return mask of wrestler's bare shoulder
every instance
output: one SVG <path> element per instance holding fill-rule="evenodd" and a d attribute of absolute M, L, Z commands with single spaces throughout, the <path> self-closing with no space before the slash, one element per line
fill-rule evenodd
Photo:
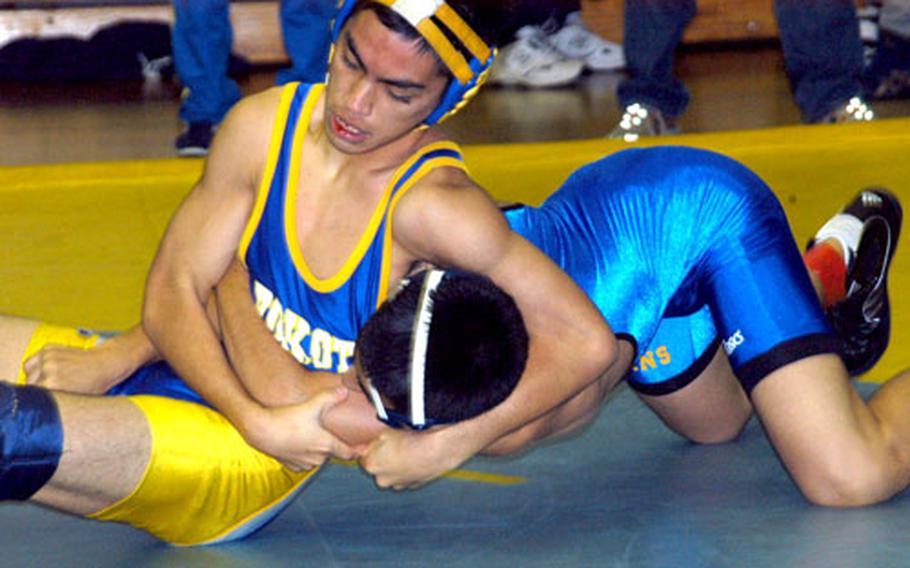
<path fill-rule="evenodd" d="M 466 241 L 483 242 L 485 247 L 492 249 L 509 231 L 504 219 L 492 199 L 463 169 L 451 166 L 437 167 L 424 177 L 402 197 L 393 215 L 395 241 L 419 257 L 444 262 L 457 258 L 456 250 Z"/>
<path fill-rule="evenodd" d="M 208 156 L 203 181 L 217 179 L 220 185 L 229 180 L 231 185 L 254 189 L 258 186 L 258 180 L 266 164 L 276 116 L 281 99 L 281 88 L 273 88 L 244 98 L 233 107 L 217 131 Z"/>
<path fill-rule="evenodd" d="M 218 133 L 233 137 L 241 137 L 245 140 L 248 147 L 266 145 L 270 139 L 276 114 L 281 101 L 282 87 L 274 87 L 243 98 L 229 112 Z"/>

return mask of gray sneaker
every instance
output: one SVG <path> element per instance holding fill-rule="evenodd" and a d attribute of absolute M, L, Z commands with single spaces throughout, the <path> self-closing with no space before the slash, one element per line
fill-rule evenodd
<path fill-rule="evenodd" d="M 678 134 L 681 130 L 666 118 L 661 111 L 653 107 L 639 103 L 634 103 L 627 106 L 619 123 L 609 135 L 609 138 L 621 139 L 627 142 L 634 142 L 644 136 L 658 136 Z"/>
<path fill-rule="evenodd" d="M 568 58 L 582 61 L 586 68 L 596 72 L 617 70 L 625 67 L 625 60 L 623 46 L 605 40 L 587 28 L 581 17 L 581 13 L 576 11 L 568 15 L 563 27 L 548 37 L 549 43 L 556 48 L 559 53 Z"/>
<path fill-rule="evenodd" d="M 869 104 L 865 102 L 862 98 L 855 96 L 840 105 L 816 122 L 820 124 L 838 124 L 852 122 L 863 122 L 873 120 L 875 116 L 873 110 Z"/>

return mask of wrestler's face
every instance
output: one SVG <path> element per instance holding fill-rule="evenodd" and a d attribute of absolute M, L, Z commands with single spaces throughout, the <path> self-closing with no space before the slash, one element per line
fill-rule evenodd
<path fill-rule="evenodd" d="M 365 10 L 354 15 L 345 26 L 335 47 L 328 80 L 324 121 L 326 135 L 334 147 L 345 153 L 360 154 L 368 152 L 400 138 L 420 124 L 438 104 L 448 83 L 448 77 L 440 73 L 434 56 L 430 52 L 420 53 L 417 40 L 409 40 L 384 26 L 373 11 Z"/>

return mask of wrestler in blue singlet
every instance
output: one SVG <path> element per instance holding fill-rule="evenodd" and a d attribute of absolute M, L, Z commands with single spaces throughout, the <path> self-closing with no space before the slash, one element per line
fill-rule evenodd
<path fill-rule="evenodd" d="M 818 353 L 835 352 L 837 348 L 792 237 L 784 212 L 772 192 L 756 175 L 734 160 L 708 151 L 679 147 L 663 147 L 622 151 L 578 169 L 540 208 L 520 207 L 505 211 L 511 226 L 546 253 L 586 291 L 619 336 L 634 342 L 638 352 L 629 377 L 630 386 L 647 395 L 665 394 L 680 389 L 697 377 L 713 356 L 718 345 L 723 344 L 735 372 L 747 392 L 772 371 L 788 363 Z"/>
<path fill-rule="evenodd" d="M 397 199 L 436 167 L 465 168 L 459 147 L 451 142 L 438 142 L 419 149 L 394 173 L 357 245 L 340 270 L 329 278 L 319 278 L 310 271 L 297 242 L 295 206 L 300 170 L 300 158 L 312 110 L 322 94 L 325 85 L 294 84 L 285 86 L 275 125 L 279 137 L 270 149 L 269 169 L 263 177 L 256 204 L 239 247 L 238 255 L 250 273 L 253 300 L 260 315 L 277 340 L 301 365 L 312 370 L 342 373 L 351 365 L 357 333 L 384 300 L 390 287 L 391 240 L 388 227 Z M 146 366 L 112 389 L 108 394 L 154 394 L 208 404 L 185 384 L 165 362 Z"/>
<path fill-rule="evenodd" d="M 323 90 L 322 85 L 288 85 L 284 87 L 274 127 L 275 134 L 256 202 L 238 248 L 238 256 L 249 269 L 252 296 L 261 317 L 282 346 L 306 369 L 342 373 L 350 366 L 357 333 L 384 300 L 389 289 L 392 241 L 389 227 L 397 199 L 436 167 L 465 168 L 458 147 L 452 142 L 436 142 L 418 149 L 391 177 L 357 243 L 340 270 L 329 278 L 318 278 L 309 269 L 298 244 L 295 213 L 302 149 L 313 109 Z M 151 468 L 136 493 L 99 513 L 97 519 L 129 523 L 170 542 L 192 544 L 219 542 L 241 538 L 271 521 L 303 488 L 311 473 L 294 473 L 248 446 L 223 416 L 199 407 L 208 404 L 164 362 L 145 366 L 107 393 L 111 395 L 159 395 L 141 398 L 155 441 Z M 175 465 L 170 457 L 191 452 L 198 436 L 218 458 Z M 167 493 L 210 506 L 191 507 L 192 515 L 181 512 L 179 524 L 159 504 L 175 502 Z M 219 460 L 232 464 L 229 470 L 245 472 L 243 476 L 223 474 Z M 169 419 L 178 410 L 180 431 L 176 435 Z M 178 404 L 172 399 L 187 400 L 197 405 Z M 223 502 L 233 503 L 228 509 L 218 504 Z"/>

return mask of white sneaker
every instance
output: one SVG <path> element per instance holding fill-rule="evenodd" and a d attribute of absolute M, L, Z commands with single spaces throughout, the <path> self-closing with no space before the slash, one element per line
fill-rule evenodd
<path fill-rule="evenodd" d="M 593 71 L 605 71 L 621 69 L 625 67 L 625 58 L 622 46 L 606 40 L 589 30 L 582 21 L 580 12 L 575 11 L 567 16 L 564 26 L 546 39 L 564 56 L 568 58 L 583 61 L 586 67 Z"/>
<path fill-rule="evenodd" d="M 516 35 L 518 39 L 502 49 L 493 66 L 490 79 L 491 83 L 503 85 L 520 85 L 528 87 L 553 87 L 566 85 L 575 81 L 582 73 L 585 65 L 580 61 L 567 59 L 558 53 L 548 42 L 546 37 L 538 27 L 526 26 L 518 30 Z"/>

